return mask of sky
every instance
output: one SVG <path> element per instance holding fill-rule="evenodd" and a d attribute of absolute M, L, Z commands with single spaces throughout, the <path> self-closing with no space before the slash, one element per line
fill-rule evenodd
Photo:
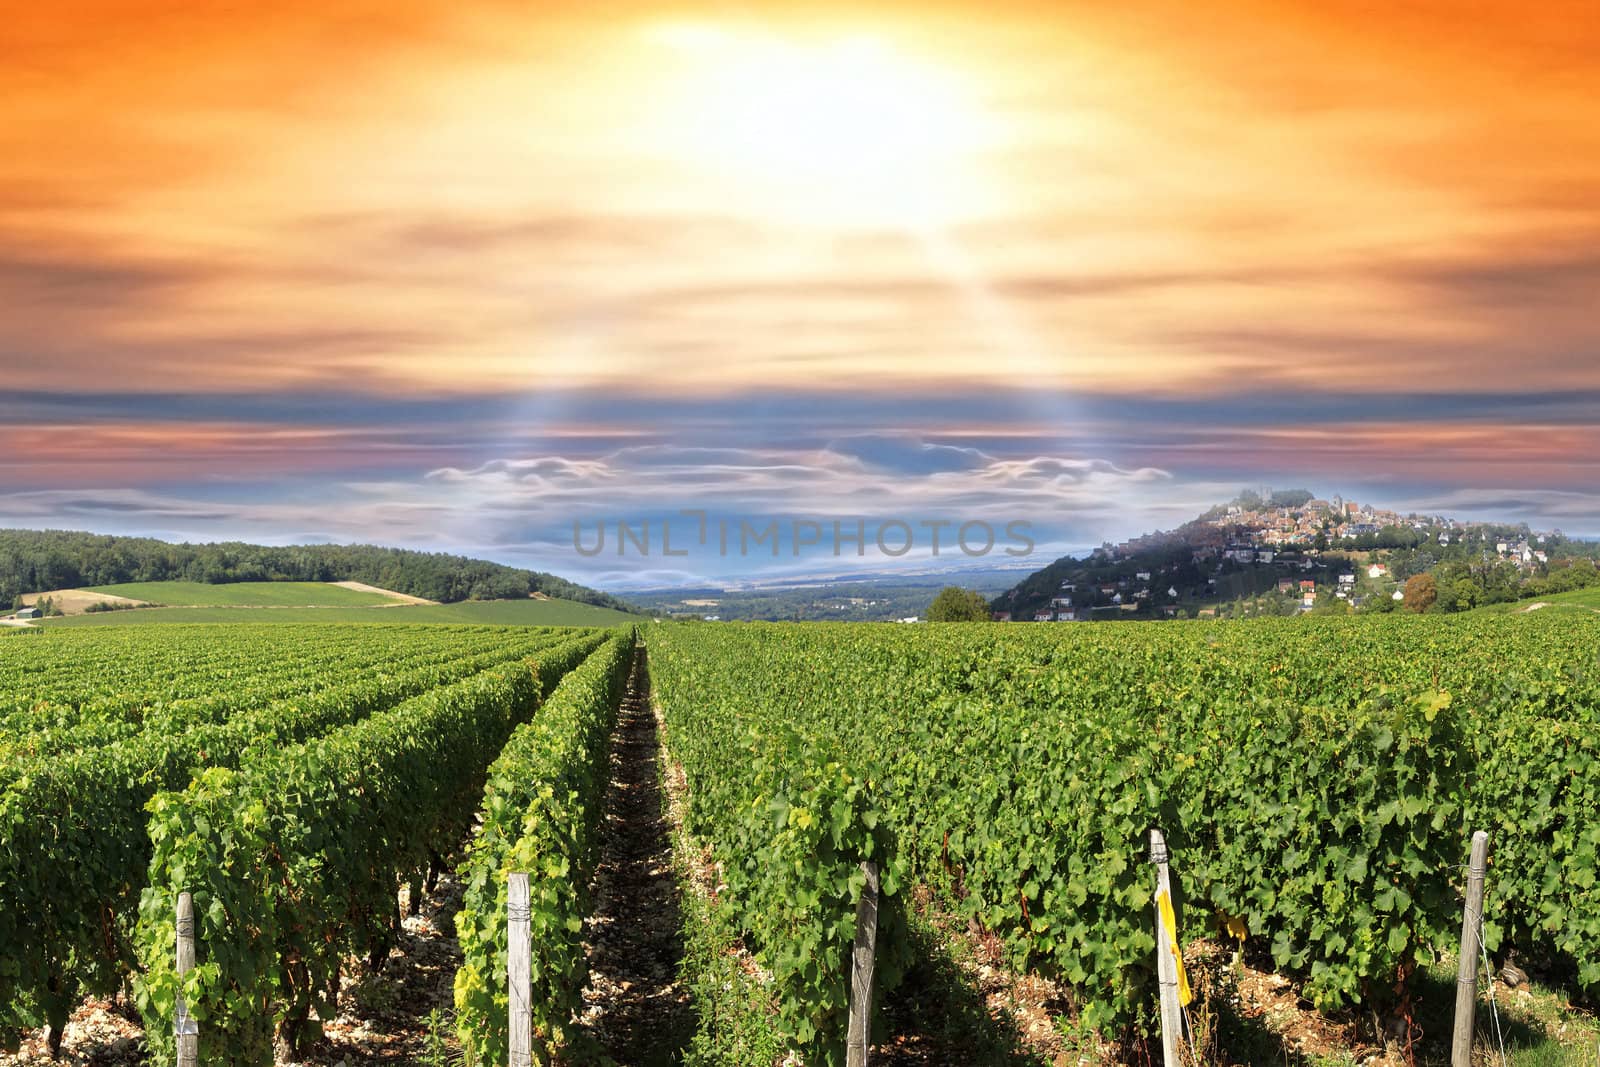
<path fill-rule="evenodd" d="M 1592 0 L 1520 5 L 1472 0 L 967 3 L 828 5 L 287 0 L 270 5 L 70 0 L 8 11 L 0 41 L 0 523 L 201 540 L 358 541 L 467 552 L 616 587 L 858 567 L 928 566 L 940 530 L 939 564 L 1043 564 L 1061 551 L 1174 526 L 1246 486 L 1298 487 L 1377 504 L 1600 536 L 1600 23 Z M 778 520 L 779 545 L 721 552 L 715 528 Z M 866 530 L 867 548 L 793 545 L 835 522 Z M 949 550 L 966 523 L 999 536 L 988 556 Z M 1031 553 L 1005 557 L 1012 522 L 1024 523 Z M 654 533 L 616 551 L 618 522 Z"/>

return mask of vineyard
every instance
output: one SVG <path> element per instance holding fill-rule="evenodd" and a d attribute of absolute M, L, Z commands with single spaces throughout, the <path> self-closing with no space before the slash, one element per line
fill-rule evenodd
<path fill-rule="evenodd" d="M 685 880 L 683 975 L 700 1021 L 691 1062 L 844 1064 L 851 958 L 868 862 L 876 874 L 875 1020 L 881 1042 L 925 951 L 916 933 L 930 908 L 999 948 L 1007 972 L 1044 978 L 1070 991 L 1070 1024 L 1128 1052 L 1155 1030 L 1156 944 L 1147 833 L 1161 828 L 1173 857 L 1180 939 L 1226 944 L 1278 971 L 1319 1013 L 1410 1018 L 1420 973 L 1455 949 L 1468 838 L 1482 828 L 1494 842 L 1483 933 L 1489 953 L 1557 977 L 1580 999 L 1600 997 L 1600 616 L 1508 617 L 1321 619 L 1101 627 L 669 624 L 619 630 L 432 626 L 119 627 L 0 635 L 0 1025 L 11 1040 L 47 1024 L 53 1036 L 84 997 L 124 993 L 143 1015 L 149 1062 L 174 1063 L 178 1007 L 199 1026 L 201 1064 L 261 1065 L 310 1054 L 340 1007 L 341 978 L 384 961 L 400 933 L 401 909 L 448 875 L 460 885 L 449 1044 L 470 1065 L 507 1062 L 512 997 L 525 996 L 535 1059 L 567 1061 L 586 983 L 611 744 L 625 690 L 650 685 L 678 786 L 678 862 L 714 870 L 702 892 Z M 174 900 L 192 894 L 197 965 L 178 971 Z M 527 990 L 512 992 L 510 912 L 527 937 Z M 756 990 L 734 1013 L 712 1000 L 741 983 Z M 742 952 L 750 962 L 736 974 L 699 980 Z M 507 896 L 511 871 L 526 873 L 526 906 Z M 726 941 L 701 952 L 710 924 L 725 926 Z M 771 1039 L 752 1054 L 751 1025 Z"/>
<path fill-rule="evenodd" d="M 169 876 L 194 892 L 211 955 L 190 990 L 196 1013 L 267 1027 L 281 1014 L 291 1043 L 305 1039 L 307 1011 L 327 985 L 311 987 L 345 948 L 374 948 L 393 916 L 395 886 L 420 879 L 469 825 L 485 769 L 510 733 L 605 636 L 600 631 L 275 626 L 81 632 L 6 638 L 0 676 L 6 696 L 0 739 L 0 945 L 0 1019 L 9 1035 L 45 1023 L 56 1033 L 82 996 L 116 990 L 128 974 L 141 975 L 139 999 L 149 1013 L 171 1019 L 174 989 L 154 961 L 172 949 Z M 240 1033 L 234 1062 L 271 1062 L 259 1032 Z"/>
<path fill-rule="evenodd" d="M 719 859 L 739 932 L 771 975 L 779 1030 L 808 1063 L 841 1063 L 854 908 L 864 858 L 883 870 L 877 989 L 889 997 L 907 962 L 906 911 L 910 887 L 923 884 L 969 923 L 1002 939 L 1012 967 L 1055 976 L 1076 992 L 1085 1023 L 1128 1038 L 1150 1030 L 1156 974 L 1145 832 L 1159 826 L 1182 863 L 1179 895 L 1182 935 L 1236 938 L 1266 952 L 1319 1010 L 1393 1009 L 1423 959 L 1450 947 L 1461 922 L 1460 877 L 1471 829 L 1486 829 L 1496 843 L 1485 933 L 1489 949 L 1554 966 L 1591 997 L 1600 990 L 1600 765 L 1600 620 L 1294 620 L 1229 626 L 1057 627 L 678 626 L 651 631 L 651 666 L 673 747 L 688 777 L 687 826 Z"/>

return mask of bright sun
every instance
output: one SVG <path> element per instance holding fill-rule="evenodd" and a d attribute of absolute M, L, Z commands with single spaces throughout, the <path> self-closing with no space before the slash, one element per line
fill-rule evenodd
<path fill-rule="evenodd" d="M 970 94 L 951 73 L 901 54 L 875 38 L 856 37 L 824 44 L 799 44 L 770 37 L 678 28 L 666 38 L 691 61 L 684 73 L 685 91 L 673 105 L 672 153 L 730 185 L 730 194 L 770 215 L 822 226 L 934 225 L 974 211 L 973 163 L 984 132 Z"/>

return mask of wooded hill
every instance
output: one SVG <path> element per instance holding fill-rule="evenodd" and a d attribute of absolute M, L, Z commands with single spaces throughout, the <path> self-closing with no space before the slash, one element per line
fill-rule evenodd
<path fill-rule="evenodd" d="M 216 584 L 244 581 L 358 581 L 409 595 L 445 602 L 524 598 L 532 593 L 630 612 L 637 610 L 618 598 L 549 574 L 456 555 L 362 545 L 308 545 L 273 547 L 242 543 L 174 544 L 150 538 L 111 536 L 80 532 L 0 529 L 0 605 L 8 605 L 24 593 L 134 582 L 184 580 Z"/>

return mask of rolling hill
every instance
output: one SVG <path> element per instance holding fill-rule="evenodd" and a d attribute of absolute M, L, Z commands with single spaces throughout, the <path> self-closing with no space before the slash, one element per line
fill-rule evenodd
<path fill-rule="evenodd" d="M 262 546 L 236 542 L 208 544 L 174 544 L 150 538 L 103 535 L 82 532 L 0 529 L 0 607 L 12 605 L 24 595 L 55 590 L 101 589 L 135 583 L 185 583 L 216 588 L 240 583 L 360 583 L 412 597 L 449 604 L 465 601 L 518 600 L 535 594 L 622 612 L 634 612 L 633 606 L 614 596 L 550 574 L 462 556 L 365 545 L 325 545 Z M 224 604 L 227 600 L 207 600 L 202 605 Z M 340 603 L 357 606 L 347 598 Z"/>

